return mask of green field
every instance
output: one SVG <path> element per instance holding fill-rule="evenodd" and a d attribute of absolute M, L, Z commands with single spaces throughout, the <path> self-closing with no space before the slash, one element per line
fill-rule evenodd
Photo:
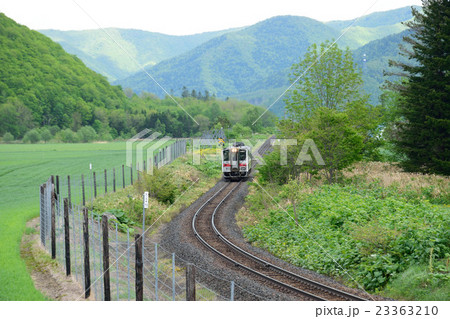
<path fill-rule="evenodd" d="M 46 181 L 50 175 L 73 176 L 79 179 L 81 174 L 89 175 L 89 163 L 93 164 L 94 170 L 101 171 L 115 167 L 119 167 L 126 162 L 126 142 L 113 142 L 115 143 L 67 144 L 0 144 L 0 300 L 45 300 L 44 296 L 35 289 L 25 264 L 20 255 L 20 241 L 28 220 L 39 215 L 39 185 Z"/>

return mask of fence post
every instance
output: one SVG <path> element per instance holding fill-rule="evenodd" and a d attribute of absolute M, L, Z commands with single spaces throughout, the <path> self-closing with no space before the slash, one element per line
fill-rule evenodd
<path fill-rule="evenodd" d="M 235 285 L 234 281 L 231 281 L 230 294 L 230 301 L 234 301 L 234 295 Z"/>
<path fill-rule="evenodd" d="M 131 295 L 130 288 L 130 241 L 129 234 L 129 230 L 127 227 L 127 274 L 128 292 L 128 301 L 130 301 L 130 293 Z"/>
<path fill-rule="evenodd" d="M 175 274 L 175 253 L 172 253 L 172 298 L 174 302 L 176 298 L 176 297 Z"/>
<path fill-rule="evenodd" d="M 97 189 L 96 176 L 96 172 L 93 172 L 93 176 L 94 192 L 94 198 L 98 197 L 97 196 Z"/>
<path fill-rule="evenodd" d="M 51 179 L 51 257 L 52 259 L 56 259 L 56 226 L 55 205 L 55 192 L 54 177 L 52 174 Z"/>
<path fill-rule="evenodd" d="M 107 192 L 107 171 L 105 168 L 104 173 L 105 187 L 105 195 Z"/>
<path fill-rule="evenodd" d="M 90 295 L 90 288 L 91 284 L 90 275 L 90 266 L 89 245 L 89 228 L 88 209 L 85 207 L 83 207 L 83 215 L 84 219 L 83 226 L 84 251 L 84 267 L 85 289 L 85 298 L 87 299 Z"/>
<path fill-rule="evenodd" d="M 113 191 L 115 194 L 116 190 L 116 181 L 115 168 L 113 168 Z"/>
<path fill-rule="evenodd" d="M 189 301 L 194 301 L 196 300 L 195 281 L 195 266 L 192 264 L 187 264 L 186 271 L 186 300 Z"/>
<path fill-rule="evenodd" d="M 103 268 L 104 290 L 104 300 L 107 301 L 111 301 L 110 281 L 109 262 L 109 244 L 108 223 L 108 219 L 107 215 L 103 215 L 102 218 L 102 223 L 103 245 Z"/>
<path fill-rule="evenodd" d="M 59 175 L 56 175 L 56 194 L 58 195 L 58 199 L 59 199 L 60 191 Z"/>
<path fill-rule="evenodd" d="M 81 175 L 82 181 L 82 198 L 83 206 L 87 205 L 86 204 L 85 199 L 85 189 L 84 176 L 83 174 Z"/>
<path fill-rule="evenodd" d="M 130 169 L 131 181 L 131 185 L 133 185 L 133 169 L 131 164 Z"/>
<path fill-rule="evenodd" d="M 116 272 L 116 285 L 117 297 L 117 301 L 120 301 L 119 282 L 119 259 L 120 259 L 118 251 L 119 242 L 118 241 L 118 222 L 116 219 L 115 226 L 115 236 L 116 234 L 115 250 L 116 256 L 115 254 Z"/>
<path fill-rule="evenodd" d="M 136 274 L 135 283 L 136 301 L 143 301 L 143 272 L 142 251 L 142 238 L 140 234 L 135 234 L 135 253 L 136 257 L 135 268 Z"/>
<path fill-rule="evenodd" d="M 69 223 L 69 203 L 68 198 L 64 198 L 64 219 L 65 239 L 65 254 L 66 270 L 66 274 L 68 277 L 71 273 L 70 251 L 70 235 L 69 230 L 70 232 Z"/>
<path fill-rule="evenodd" d="M 122 185 L 123 183 L 123 188 L 125 188 L 125 176 L 124 165 L 122 165 L 122 183 L 123 181 Z"/>
<path fill-rule="evenodd" d="M 68 188 L 68 200 L 70 206 L 71 204 L 71 186 L 70 179 L 70 175 L 67 176 Z"/>
<path fill-rule="evenodd" d="M 154 244 L 155 250 L 155 300 L 158 301 L 158 248 L 157 243 Z"/>
<path fill-rule="evenodd" d="M 44 185 L 46 184 L 41 184 L 40 189 L 40 236 L 41 242 L 45 247 L 45 239 L 44 222 L 45 214 L 44 209 L 45 211 L 44 196 Z"/>

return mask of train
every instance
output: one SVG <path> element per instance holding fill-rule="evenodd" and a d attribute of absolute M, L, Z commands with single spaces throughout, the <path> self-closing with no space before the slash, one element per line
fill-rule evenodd
<path fill-rule="evenodd" d="M 251 148 L 249 146 L 245 146 L 243 142 L 236 142 L 230 147 L 224 148 L 222 151 L 222 171 L 225 181 L 247 179 L 250 174 L 252 166 L 251 152 Z"/>

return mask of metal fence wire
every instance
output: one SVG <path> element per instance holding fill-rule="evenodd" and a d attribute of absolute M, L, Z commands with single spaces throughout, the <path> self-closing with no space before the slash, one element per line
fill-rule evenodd
<path fill-rule="evenodd" d="M 81 286 L 85 292 L 89 291 L 95 300 L 106 300 L 105 291 L 110 295 L 110 299 L 119 301 L 136 300 L 136 251 L 134 235 L 130 229 L 125 232 L 119 231 L 117 220 L 112 215 L 108 216 L 108 240 L 105 246 L 100 218 L 91 211 L 87 211 L 86 204 L 95 198 L 132 184 L 140 177 L 138 171 L 128 167 L 123 166 L 99 172 L 92 172 L 87 176 L 82 175 L 78 178 L 53 176 L 40 186 L 40 240 L 45 248 Z M 166 301 L 179 301 L 186 300 L 186 269 L 189 263 L 155 243 L 146 241 L 142 248 L 143 300 Z M 195 286 L 197 300 L 207 301 L 214 300 L 261 300 L 262 298 L 247 291 L 233 282 L 220 278 L 205 270 L 196 267 Z M 155 166 L 160 167 L 172 162 L 176 158 L 186 153 L 186 140 L 179 140 L 167 147 L 160 149 L 152 160 Z M 108 248 L 109 267 L 104 269 L 104 247 Z M 105 271 L 109 272 L 109 290 L 105 290 Z M 68 239 L 66 235 L 66 223 L 68 227 Z M 87 234 L 83 229 L 87 224 Z M 141 165 L 141 169 L 145 169 L 145 165 Z"/>

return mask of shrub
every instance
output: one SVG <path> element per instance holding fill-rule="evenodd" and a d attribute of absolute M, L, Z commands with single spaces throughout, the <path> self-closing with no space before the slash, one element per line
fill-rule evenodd
<path fill-rule="evenodd" d="M 45 128 L 41 128 L 40 132 L 41 136 L 41 138 L 44 142 L 48 142 L 53 137 L 52 134 L 48 128 L 44 127 Z"/>
<path fill-rule="evenodd" d="M 38 142 L 41 140 L 41 136 L 38 130 L 37 129 L 33 129 L 29 131 L 24 135 L 23 140 L 24 143 L 33 143 L 33 144 Z"/>
<path fill-rule="evenodd" d="M 97 134 L 95 130 L 90 126 L 84 126 L 78 130 L 77 135 L 80 142 L 84 142 L 85 143 L 93 141 L 97 139 Z"/>
<path fill-rule="evenodd" d="M 61 131 L 60 133 L 61 141 L 65 143 L 74 143 L 78 142 L 78 137 L 76 133 L 71 130 L 72 129 L 67 128 L 67 129 Z"/>
<path fill-rule="evenodd" d="M 14 137 L 11 133 L 7 132 L 3 135 L 3 142 L 6 143 L 10 143 L 14 141 Z"/>

